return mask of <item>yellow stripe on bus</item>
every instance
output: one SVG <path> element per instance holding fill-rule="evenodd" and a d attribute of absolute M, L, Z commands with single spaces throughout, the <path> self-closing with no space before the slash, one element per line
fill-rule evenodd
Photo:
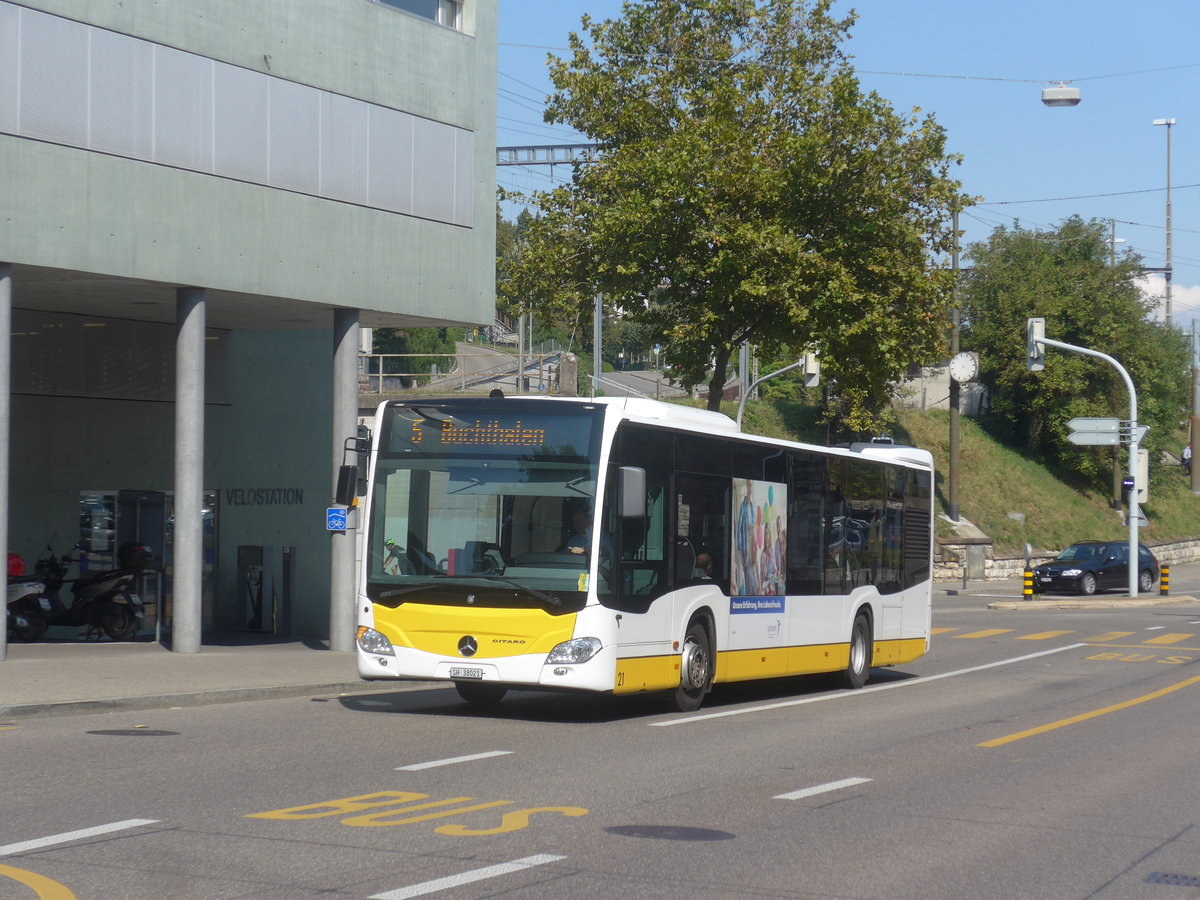
<path fill-rule="evenodd" d="M 405 603 L 393 610 L 377 604 L 375 608 L 375 628 L 397 646 L 450 657 L 459 657 L 458 643 L 464 636 L 471 636 L 477 643 L 476 659 L 516 656 L 533 653 L 546 654 L 556 645 L 573 637 L 576 619 L 575 613 L 554 616 L 541 609 L 510 609 Z"/>
<path fill-rule="evenodd" d="M 849 643 L 768 648 L 718 652 L 713 683 L 728 683 L 761 679 L 843 671 L 849 663 Z M 615 694 L 671 689 L 679 686 L 679 655 L 618 659 L 614 687 Z M 873 644 L 872 666 L 886 666 L 909 662 L 922 656 L 926 651 L 926 638 L 877 641 Z"/>
<path fill-rule="evenodd" d="M 614 687 L 614 694 L 673 689 L 680 684 L 680 656 L 673 654 L 664 656 L 623 658 L 617 660 Z"/>

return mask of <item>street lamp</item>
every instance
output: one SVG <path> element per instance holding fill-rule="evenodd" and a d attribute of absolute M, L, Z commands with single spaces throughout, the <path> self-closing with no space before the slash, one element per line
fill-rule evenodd
<path fill-rule="evenodd" d="M 1042 101 L 1044 105 L 1052 107 L 1071 107 L 1079 104 L 1082 99 L 1078 88 L 1067 86 L 1067 82 L 1057 82 L 1056 86 L 1042 89 Z"/>
<path fill-rule="evenodd" d="M 1177 121 L 1173 118 L 1153 119 L 1152 125 L 1157 126 L 1165 126 L 1167 139 L 1166 144 L 1166 196 L 1165 219 L 1165 262 L 1163 270 L 1165 282 L 1165 324 L 1170 329 L 1172 322 L 1172 213 L 1171 190 L 1171 128 Z"/>

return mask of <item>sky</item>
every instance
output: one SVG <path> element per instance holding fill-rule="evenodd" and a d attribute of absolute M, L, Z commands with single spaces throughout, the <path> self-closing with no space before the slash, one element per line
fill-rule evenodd
<path fill-rule="evenodd" d="M 956 172 L 965 192 L 984 199 L 960 218 L 964 246 L 987 238 L 999 225 L 1051 229 L 1071 215 L 1116 221 L 1117 251 L 1134 250 L 1148 268 L 1165 265 L 1168 130 L 1171 154 L 1173 324 L 1185 330 L 1200 326 L 1200 4 L 1197 0 L 1143 0 L 1138 4 L 1111 0 L 1010 0 L 982 3 L 959 0 L 836 0 L 835 12 L 857 11 L 858 20 L 845 47 L 864 87 L 880 94 L 900 113 L 919 107 L 947 130 L 948 150 L 964 157 Z M 583 13 L 599 19 L 619 16 L 622 0 L 499 0 L 498 147 L 587 142 L 565 126 L 546 126 L 541 114 L 549 90 L 547 55 L 563 55 L 569 32 L 579 30 Z M 570 178 L 566 167 L 498 167 L 498 184 L 527 192 Z M 1041 90 L 1063 80 L 1079 90 L 1083 99 L 1076 107 L 1052 108 L 1042 105 Z M 1144 280 L 1149 295 L 1163 298 L 1163 278 L 1152 274 Z M 1166 117 L 1177 120 L 1170 128 L 1151 124 Z"/>

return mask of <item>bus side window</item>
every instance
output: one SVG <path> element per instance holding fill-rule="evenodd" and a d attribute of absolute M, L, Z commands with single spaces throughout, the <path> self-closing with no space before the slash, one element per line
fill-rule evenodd
<path fill-rule="evenodd" d="M 730 496 L 730 478 L 707 475 L 680 474 L 676 478 L 675 492 L 676 496 L 675 509 L 676 554 L 673 578 L 674 585 L 708 578 L 723 583 L 727 580 L 729 568 L 730 537 L 728 521 Z"/>

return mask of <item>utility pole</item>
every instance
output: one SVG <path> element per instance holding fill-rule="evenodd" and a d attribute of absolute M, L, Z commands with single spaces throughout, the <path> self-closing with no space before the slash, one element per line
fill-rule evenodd
<path fill-rule="evenodd" d="M 603 297 L 602 293 L 597 293 L 594 302 L 593 345 L 593 364 L 592 397 L 596 396 L 601 387 L 602 367 L 602 355 Z"/>
<path fill-rule="evenodd" d="M 1190 480 L 1190 486 L 1193 493 L 1200 494 L 1200 472 L 1196 464 L 1196 454 L 1197 446 L 1200 442 L 1200 331 L 1194 318 L 1192 325 L 1191 341 L 1192 361 L 1191 369 L 1192 401 L 1189 435 L 1189 446 L 1192 454 Z"/>
<path fill-rule="evenodd" d="M 1168 329 L 1172 324 L 1172 218 L 1171 177 L 1171 128 L 1177 121 L 1173 118 L 1154 119 L 1152 125 L 1166 127 L 1166 194 L 1165 217 L 1165 261 L 1163 270 L 1165 282 L 1165 323 Z"/>
<path fill-rule="evenodd" d="M 958 522 L 960 518 L 960 510 L 958 492 L 959 473 L 960 415 L 961 391 L 959 382 L 954 378 L 949 378 L 949 461 L 948 514 L 951 521 Z M 951 358 L 960 351 L 960 332 L 961 316 L 958 297 L 959 277 L 958 212 L 956 207 L 953 212 L 952 225 L 954 240 L 952 255 L 952 324 L 950 354 Z"/>

